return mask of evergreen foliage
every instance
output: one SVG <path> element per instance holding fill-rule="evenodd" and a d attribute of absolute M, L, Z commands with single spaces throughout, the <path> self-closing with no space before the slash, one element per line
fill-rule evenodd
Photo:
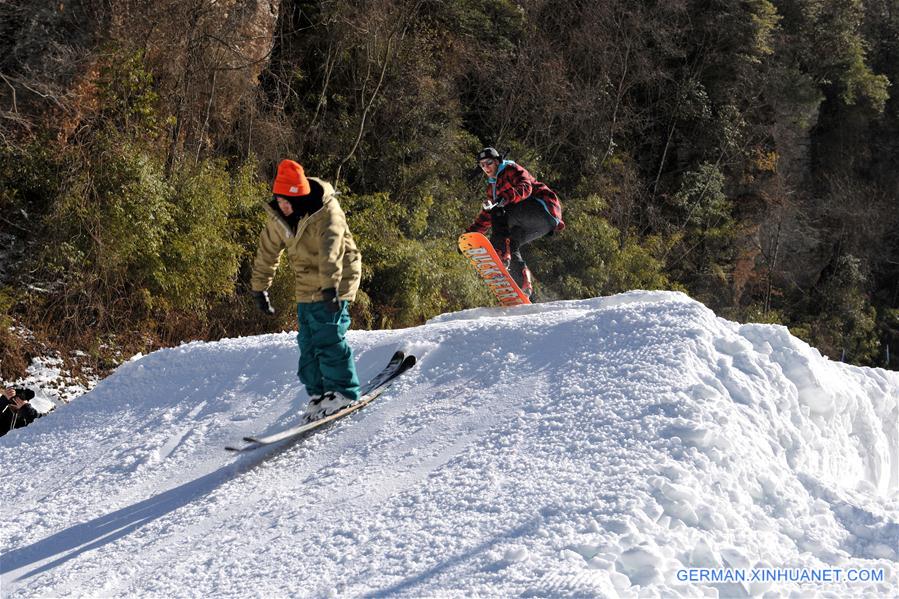
<path fill-rule="evenodd" d="M 544 270 L 550 271 L 549 280 L 559 279 L 558 290 L 541 288 L 541 293 L 566 298 L 587 298 L 613 294 L 635 289 L 664 289 L 673 287 L 663 271 L 663 263 L 658 255 L 661 250 L 654 239 L 646 239 L 641 246 L 633 236 L 621 241 L 621 233 L 605 219 L 606 202 L 596 195 L 591 195 L 583 200 L 571 203 L 565 213 L 567 227 L 562 235 L 537 244 L 542 251 L 533 267 L 542 275 Z"/>
<path fill-rule="evenodd" d="M 79 133 L 77 142 L 63 145 L 44 139 L 21 150 L 9 145 L 5 148 L 3 202 L 17 219 L 15 225 L 30 249 L 20 264 L 16 280 L 39 293 L 28 296 L 28 313 L 41 316 L 29 326 L 49 333 L 58 341 L 92 345 L 88 340 L 119 336 L 132 345 L 179 342 L 183 335 L 202 335 L 214 308 L 236 292 L 240 268 L 249 260 L 264 217 L 258 207 L 268 191 L 251 156 L 236 167 L 217 157 L 184 163 L 167 174 L 164 155 L 157 143 L 160 131 L 152 78 L 143 68 L 140 53 L 99 69 L 97 118 Z"/>
<path fill-rule="evenodd" d="M 8 331 L 17 323 L 61 347 L 101 347 L 107 340 L 136 350 L 183 340 L 293 328 L 291 274 L 281 267 L 270 291 L 279 316 L 269 320 L 255 314 L 244 292 L 275 164 L 287 156 L 336 187 L 363 255 L 364 281 L 352 314 L 358 327 L 412 326 L 442 312 L 491 303 L 490 295 L 456 252 L 456 237 L 475 219 L 486 185 L 472 158 L 479 147 L 493 144 L 560 193 L 567 229 L 526 248 L 539 299 L 586 297 L 642 288 L 683 289 L 729 318 L 784 324 L 832 357 L 869 365 L 895 364 L 899 280 L 899 145 L 899 112 L 894 84 L 899 75 L 899 8 L 894 0 L 723 1 L 570 3 L 559 0 L 375 0 L 371 2 L 281 1 L 276 30 L 267 29 L 271 14 L 242 22 L 247 38 L 236 37 L 210 0 L 186 4 L 166 1 L 124 14 L 116 4 L 96 8 L 95 36 L 51 40 L 53 55 L 82 57 L 64 70 L 17 64 L 13 51 L 0 62 L 5 77 L 0 106 L 0 239 L 9 246 L 0 295 L 4 374 L 22 367 L 27 350 Z M 30 47 L 25 11 L 9 22 L 10 48 Z M 270 33 L 271 51 L 258 45 Z"/>

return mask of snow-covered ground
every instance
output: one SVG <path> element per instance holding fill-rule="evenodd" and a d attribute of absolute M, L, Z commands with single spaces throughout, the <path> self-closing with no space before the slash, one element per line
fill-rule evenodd
<path fill-rule="evenodd" d="M 64 368 L 62 359 L 55 356 L 45 356 L 33 359 L 27 370 L 26 376 L 18 380 L 9 382 L 10 386 L 27 388 L 35 391 L 36 395 L 30 402 L 35 409 L 42 414 L 46 414 L 58 406 L 84 395 L 100 381 L 92 376 L 85 385 L 79 382 Z"/>
<path fill-rule="evenodd" d="M 729 323 L 681 293 L 633 292 L 613 297 L 451 313 L 417 329 L 351 333 L 361 377 L 371 376 L 398 347 L 419 355 L 419 364 L 373 404 L 305 440 L 238 455 L 222 450 L 246 434 L 272 432 L 296 423 L 307 398 L 295 378 L 296 351 L 293 333 L 189 344 L 133 359 L 80 399 L 0 439 L 3 479 L 0 564 L 3 597 L 89 596 L 94 597 L 408 597 L 896 596 L 899 570 L 899 374 L 833 363 L 780 327 Z"/>

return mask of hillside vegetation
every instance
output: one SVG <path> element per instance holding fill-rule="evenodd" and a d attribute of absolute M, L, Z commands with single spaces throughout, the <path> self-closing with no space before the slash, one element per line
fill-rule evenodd
<path fill-rule="evenodd" d="M 718 0 L 573 2 L 557 0 L 388 0 L 356 1 L 244 0 L 76 1 L 15 0 L 0 5 L 0 368 L 5 378 L 21 375 L 29 357 L 50 347 L 81 366 L 106 369 L 126 354 L 192 339 L 209 339 L 295 327 L 289 275 L 282 272 L 274 285 L 275 320 L 258 317 L 246 295 L 249 269 L 275 164 L 286 156 L 337 186 L 365 260 L 363 292 L 353 308 L 356 327 L 408 327 L 440 313 L 489 303 L 490 299 L 455 252 L 455 237 L 475 218 L 485 185 L 472 157 L 483 145 L 494 145 L 560 193 L 567 229 L 528 248 L 539 300 L 595 297 L 637 288 L 684 290 L 727 319 L 782 324 L 832 357 L 858 364 L 897 366 L 899 315 L 899 115 L 899 0 Z"/>

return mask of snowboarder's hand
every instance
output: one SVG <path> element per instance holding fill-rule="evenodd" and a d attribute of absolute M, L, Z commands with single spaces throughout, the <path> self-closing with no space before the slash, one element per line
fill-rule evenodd
<path fill-rule="evenodd" d="M 274 315 L 275 311 L 270 302 L 267 291 L 253 291 L 252 294 L 257 308 L 262 312 L 269 315 Z"/>
<path fill-rule="evenodd" d="M 337 290 L 334 288 L 322 289 L 323 300 L 327 311 L 331 313 L 336 313 L 340 311 L 340 302 L 337 296 Z"/>

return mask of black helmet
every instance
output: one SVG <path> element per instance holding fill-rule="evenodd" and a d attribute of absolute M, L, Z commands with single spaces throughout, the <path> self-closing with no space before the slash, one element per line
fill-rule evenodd
<path fill-rule="evenodd" d="M 500 160 L 500 155 L 496 149 L 492 147 L 487 147 L 478 152 L 477 157 L 477 161 L 479 162 L 482 160 L 489 159 Z"/>

